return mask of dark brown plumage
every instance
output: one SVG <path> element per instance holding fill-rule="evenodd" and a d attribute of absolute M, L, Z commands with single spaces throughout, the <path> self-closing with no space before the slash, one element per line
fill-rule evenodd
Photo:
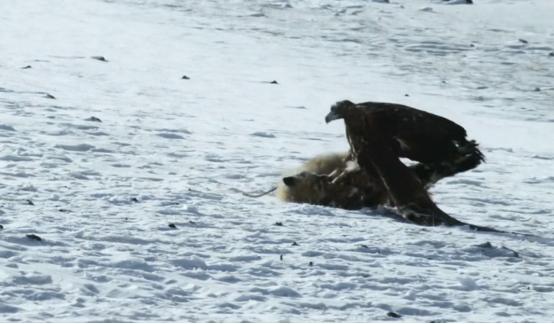
<path fill-rule="evenodd" d="M 376 174 L 387 191 L 389 198 L 405 218 L 422 225 L 457 225 L 463 224 L 442 211 L 432 200 L 426 190 L 427 186 L 438 180 L 437 175 L 447 176 L 476 167 L 483 160 L 483 156 L 474 141 L 468 141 L 463 127 L 443 117 L 400 104 L 373 102 L 356 104 L 346 100 L 334 104 L 326 118 L 326 122 L 338 119 L 345 119 L 346 133 L 350 146 L 350 158 L 357 161 L 362 170 L 369 174 Z M 400 156 L 421 162 L 410 169 L 400 161 Z"/>
<path fill-rule="evenodd" d="M 396 151 L 399 157 L 404 157 L 424 163 L 439 163 L 453 159 L 470 151 L 482 160 L 483 156 L 478 150 L 475 142 L 466 140 L 466 130 L 461 126 L 443 117 L 436 115 L 411 107 L 399 104 L 375 102 L 368 102 L 356 104 L 346 100 L 338 102 L 331 107 L 331 111 L 326 118 L 327 122 L 340 118 L 344 119 L 346 127 L 346 134 L 354 154 L 359 149 L 360 141 L 367 136 L 368 131 L 379 134 L 385 142 Z"/>

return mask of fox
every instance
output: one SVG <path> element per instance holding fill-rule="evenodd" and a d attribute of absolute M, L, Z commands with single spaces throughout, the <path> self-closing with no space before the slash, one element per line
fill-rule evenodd
<path fill-rule="evenodd" d="M 302 165 L 296 174 L 283 177 L 277 188 L 277 197 L 283 201 L 328 206 L 352 210 L 375 206 L 387 201 L 386 189 L 379 182 L 377 177 L 370 177 L 366 172 L 362 171 L 355 162 L 349 160 L 349 152 L 341 153 L 325 154 L 314 157 Z"/>
<path fill-rule="evenodd" d="M 319 155 L 307 161 L 292 175 L 282 177 L 277 186 L 276 194 L 279 199 L 286 202 L 303 203 L 354 210 L 366 207 L 373 208 L 381 206 L 387 206 L 394 207 L 394 200 L 390 196 L 389 191 L 376 170 L 367 167 L 361 168 L 350 152 L 343 152 Z M 408 166 L 409 170 L 426 190 L 443 178 L 474 168 L 483 161 L 483 156 L 475 143 L 467 143 L 466 153 L 458 159 L 450 163 L 436 164 L 430 164 L 418 163 Z"/>

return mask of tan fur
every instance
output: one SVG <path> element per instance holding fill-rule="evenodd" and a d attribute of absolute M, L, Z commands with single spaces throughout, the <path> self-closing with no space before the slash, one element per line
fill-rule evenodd
<path fill-rule="evenodd" d="M 387 202 L 388 198 L 385 189 L 376 176 L 368 175 L 366 171 L 361 170 L 351 161 L 347 163 L 348 153 L 339 153 L 318 156 L 308 161 L 298 169 L 298 173 L 291 176 L 294 180 L 294 185 L 286 185 L 283 180 L 278 184 L 277 197 L 284 201 L 322 205 L 351 209 L 376 206 Z"/>
<path fill-rule="evenodd" d="M 324 175 L 319 175 L 315 173 L 305 171 L 293 176 L 298 179 L 298 183 L 293 186 L 288 186 L 281 181 L 278 186 L 277 195 L 281 200 L 292 202 L 316 204 L 322 204 L 326 197 L 329 191 L 327 177 Z"/>
<path fill-rule="evenodd" d="M 337 169 L 342 169 L 345 167 L 346 159 L 349 153 L 345 152 L 346 153 L 337 153 L 325 154 L 319 155 L 311 159 L 304 163 L 299 172 L 305 171 L 312 172 L 317 174 L 328 175 Z"/>
<path fill-rule="evenodd" d="M 294 175 L 299 174 L 302 172 L 310 172 L 316 174 L 329 174 L 343 165 L 348 153 L 333 153 L 329 154 L 321 154 L 307 161 L 300 167 L 295 169 L 287 175 Z M 283 201 L 300 202 L 304 202 L 308 203 L 312 200 L 315 200 L 319 195 L 318 193 L 314 193 L 314 189 L 308 187 L 308 183 L 304 184 L 307 186 L 302 188 L 298 187 L 297 190 L 291 190 L 281 181 L 278 182 L 276 196 Z"/>
<path fill-rule="evenodd" d="M 322 175 L 327 175 L 340 168 L 345 164 L 345 160 L 348 154 L 346 153 L 332 153 L 319 155 L 307 161 L 300 167 L 294 170 L 290 175 L 297 175 L 303 172 L 307 172 Z M 276 194 L 278 198 L 284 201 L 309 203 L 312 201 L 321 199 L 319 192 L 315 192 L 315 188 L 312 181 L 306 181 L 303 185 L 298 187 L 293 190 L 284 184 L 283 181 L 279 181 Z"/>

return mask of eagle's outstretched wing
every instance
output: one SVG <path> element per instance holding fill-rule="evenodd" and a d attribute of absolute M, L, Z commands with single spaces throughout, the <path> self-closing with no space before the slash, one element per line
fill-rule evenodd
<path fill-rule="evenodd" d="M 356 104 L 346 100 L 337 103 L 331 107 L 331 111 L 326 118 L 327 122 L 337 119 L 344 119 L 346 127 L 346 132 L 352 151 L 356 155 L 365 139 L 376 134 L 380 135 L 384 141 L 393 148 L 399 157 L 404 157 L 420 162 L 434 164 L 446 161 L 453 161 L 468 154 L 474 155 L 479 161 L 483 160 L 483 156 L 474 141 L 468 141 L 466 137 L 466 131 L 463 127 L 448 119 L 411 107 L 399 104 L 376 102 L 367 102 Z"/>

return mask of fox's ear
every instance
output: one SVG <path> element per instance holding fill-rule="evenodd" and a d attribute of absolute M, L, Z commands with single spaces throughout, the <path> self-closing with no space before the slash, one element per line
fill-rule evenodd
<path fill-rule="evenodd" d="M 288 176 L 290 177 L 285 177 L 282 179 L 285 185 L 290 186 L 294 186 L 296 182 L 296 178 L 293 176 Z"/>

